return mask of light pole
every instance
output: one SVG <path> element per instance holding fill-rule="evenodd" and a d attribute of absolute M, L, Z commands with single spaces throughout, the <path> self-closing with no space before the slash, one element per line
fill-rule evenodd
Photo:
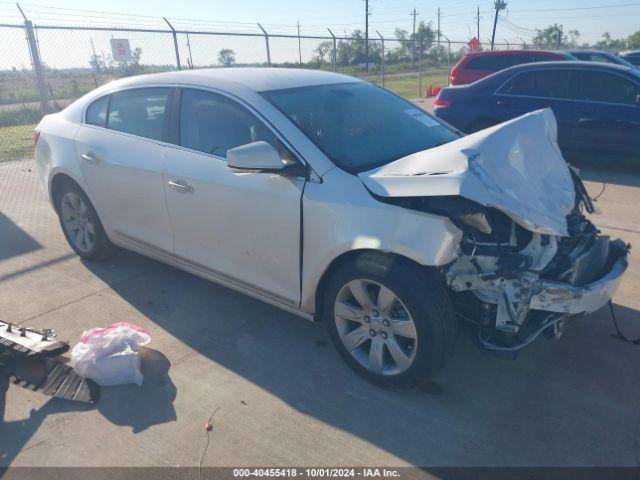
<path fill-rule="evenodd" d="M 442 37 L 444 37 L 448 44 L 447 58 L 447 62 L 448 78 L 450 78 L 451 74 L 450 62 L 451 54 L 451 42 L 449 38 L 446 35 L 442 34 Z"/>
<path fill-rule="evenodd" d="M 493 31 L 491 39 L 491 50 L 495 49 L 494 48 L 494 45 L 495 35 L 497 23 L 499 12 L 501 10 L 506 9 L 507 4 L 505 0 L 496 0 L 494 3 L 495 10 L 495 14 L 493 27 Z"/>

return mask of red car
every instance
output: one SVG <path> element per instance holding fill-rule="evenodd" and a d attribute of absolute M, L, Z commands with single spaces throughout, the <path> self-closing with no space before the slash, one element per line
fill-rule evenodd
<path fill-rule="evenodd" d="M 490 51 L 471 53 L 466 54 L 463 58 L 458 61 L 451 71 L 450 80 L 450 85 L 459 85 L 468 84 L 501 70 L 513 66 L 521 64 L 545 61 L 572 60 L 577 60 L 574 56 L 566 52 L 537 50 L 508 50 L 504 51 Z"/>

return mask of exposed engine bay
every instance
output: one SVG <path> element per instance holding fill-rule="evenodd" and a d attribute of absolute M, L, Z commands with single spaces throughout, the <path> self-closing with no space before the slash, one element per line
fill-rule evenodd
<path fill-rule="evenodd" d="M 497 350 L 515 350 L 524 346 L 544 331 L 547 336 L 561 337 L 566 318 L 594 311 L 606 304 L 617 285 L 606 281 L 610 277 L 618 279 L 626 267 L 626 257 L 630 247 L 619 239 L 613 240 L 603 234 L 585 217 L 584 213 L 593 213 L 595 208 L 577 174 L 572 171 L 576 192 L 576 205 L 567 218 L 568 236 L 564 237 L 537 233 L 526 229 L 496 208 L 486 207 L 461 197 L 450 196 L 394 199 L 393 203 L 404 207 L 447 216 L 463 233 L 457 259 L 443 269 L 447 285 L 453 290 L 456 309 L 459 316 L 478 325 L 480 329 L 479 339 L 484 347 Z"/>
<path fill-rule="evenodd" d="M 486 348 L 497 350 L 516 350 L 525 346 L 542 333 L 560 337 L 566 318 L 595 311 L 610 301 L 627 267 L 627 254 L 630 247 L 621 240 L 612 240 L 600 232 L 584 215 L 595 213 L 595 207 L 576 171 L 566 163 L 557 144 L 557 125 L 551 109 L 542 109 L 464 137 L 456 141 L 410 155 L 376 169 L 359 174 L 371 194 L 380 201 L 449 218 L 461 233 L 456 257 L 442 269 L 446 284 L 453 292 L 459 316 L 480 325 L 479 341 Z"/>

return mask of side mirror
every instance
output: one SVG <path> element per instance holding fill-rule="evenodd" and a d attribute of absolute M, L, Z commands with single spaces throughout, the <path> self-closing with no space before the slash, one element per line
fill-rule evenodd
<path fill-rule="evenodd" d="M 284 169 L 284 164 L 278 153 L 274 147 L 265 141 L 259 141 L 236 147 L 227 151 L 227 164 L 229 168 L 241 171 L 245 170 L 250 171 L 278 171 Z"/>

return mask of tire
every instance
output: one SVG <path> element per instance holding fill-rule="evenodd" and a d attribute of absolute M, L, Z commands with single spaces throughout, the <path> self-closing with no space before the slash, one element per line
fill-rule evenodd
<path fill-rule="evenodd" d="M 69 244 L 76 254 L 85 260 L 98 261 L 104 260 L 112 256 L 115 251 L 115 247 L 109 239 L 92 204 L 86 195 L 78 185 L 69 181 L 62 184 L 55 194 L 55 204 L 61 227 Z"/>
<path fill-rule="evenodd" d="M 419 267 L 407 261 L 387 255 L 366 253 L 360 255 L 356 260 L 339 266 L 329 279 L 324 297 L 323 318 L 329 334 L 337 350 L 349 366 L 366 379 L 378 385 L 393 387 L 410 388 L 423 383 L 442 369 L 453 352 L 457 328 L 457 324 L 450 298 L 437 271 Z M 371 301 L 373 309 L 361 305 L 356 296 L 362 297 L 363 291 Z M 408 318 L 413 324 L 413 330 L 405 322 Z M 398 355 L 398 346 L 404 355 Z M 355 295 L 352 290 L 361 290 Z M 396 298 L 389 303 L 391 296 Z"/>

